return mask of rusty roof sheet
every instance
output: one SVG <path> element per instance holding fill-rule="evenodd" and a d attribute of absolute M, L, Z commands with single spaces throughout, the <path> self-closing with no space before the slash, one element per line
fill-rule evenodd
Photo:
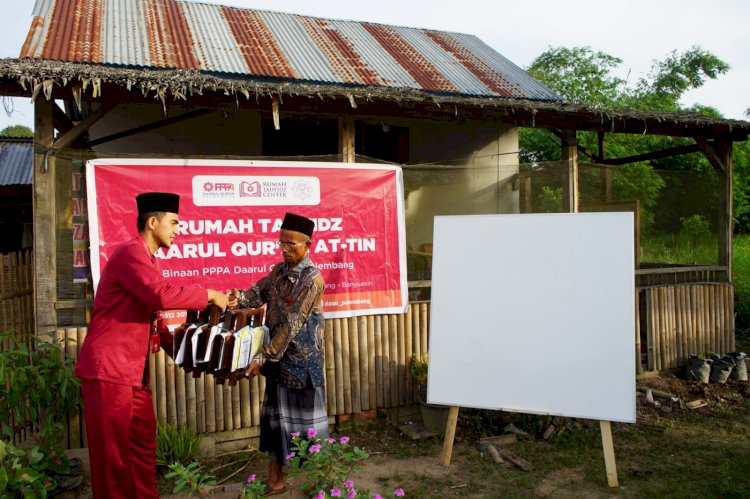
<path fill-rule="evenodd" d="M 0 186 L 17 185 L 28 185 L 32 184 L 33 147 L 31 139 L 4 139 L 0 138 Z"/>
<path fill-rule="evenodd" d="M 180 0 L 36 0 L 31 26 L 20 55 L 25 58 L 149 68 L 194 69 L 204 72 L 325 84 L 404 88 L 440 94 L 558 101 L 559 97 L 507 59 L 473 35 L 343 20 L 333 20 L 275 12 L 219 6 Z"/>

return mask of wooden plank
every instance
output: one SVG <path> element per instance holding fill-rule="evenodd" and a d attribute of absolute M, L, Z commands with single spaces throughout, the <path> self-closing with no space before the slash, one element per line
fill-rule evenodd
<path fill-rule="evenodd" d="M 636 374 L 643 372 L 641 349 L 640 307 L 640 290 L 634 290 L 634 300 L 635 328 L 635 348 L 636 370 Z"/>
<path fill-rule="evenodd" d="M 611 430 L 611 425 L 609 421 L 600 421 L 600 426 L 605 463 L 606 472 L 608 484 L 611 487 L 619 487 L 616 465 L 613 442 Z"/>
<path fill-rule="evenodd" d="M 459 412 L 459 406 L 452 406 L 449 410 L 449 414 L 447 422 L 441 458 L 441 464 L 446 467 L 450 465 L 455 434 Z"/>
<path fill-rule="evenodd" d="M 514 453 L 507 448 L 503 447 L 498 447 L 493 445 L 490 447 L 494 447 L 503 460 L 511 463 L 522 470 L 527 472 L 533 470 L 532 464 Z"/>
<path fill-rule="evenodd" d="M 80 422 L 80 415 L 76 413 L 68 416 L 69 425 L 68 423 L 69 447 L 67 448 L 78 448 L 82 447 Z M 66 328 L 66 340 L 65 349 L 67 358 L 75 360 L 77 359 L 78 345 L 78 328 Z"/>
<path fill-rule="evenodd" d="M 483 437 L 479 439 L 480 446 L 484 444 L 500 446 L 507 445 L 511 445 L 517 443 L 518 440 L 516 434 L 509 433 L 511 434 L 496 435 L 498 436 Z"/>

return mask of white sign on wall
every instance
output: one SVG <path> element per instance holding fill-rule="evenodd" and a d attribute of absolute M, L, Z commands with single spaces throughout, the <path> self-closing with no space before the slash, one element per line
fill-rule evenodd
<path fill-rule="evenodd" d="M 437 404 L 585 418 L 606 421 L 635 422 L 634 260 L 633 255 L 633 218 L 631 213 L 579 213 L 557 214 L 449 216 L 435 218 L 433 245 L 432 305 L 429 344 L 428 401 Z"/>

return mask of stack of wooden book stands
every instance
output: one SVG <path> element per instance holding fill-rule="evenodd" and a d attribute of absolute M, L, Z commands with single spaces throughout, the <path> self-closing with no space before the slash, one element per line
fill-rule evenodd
<path fill-rule="evenodd" d="M 227 310 L 223 315 L 217 306 L 212 305 L 201 311 L 188 311 L 186 322 L 180 325 L 174 330 L 171 351 L 167 351 L 175 363 L 198 379 L 202 373 L 213 374 L 217 384 L 223 384 L 227 379 L 232 386 L 240 379 L 258 350 L 268 342 L 268 330 L 263 326 L 264 308 L 252 308 Z"/>

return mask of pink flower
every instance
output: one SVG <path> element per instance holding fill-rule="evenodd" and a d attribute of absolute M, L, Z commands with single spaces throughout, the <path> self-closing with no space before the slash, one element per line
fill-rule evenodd
<path fill-rule="evenodd" d="M 357 495 L 356 491 L 354 488 L 350 488 L 348 491 L 347 495 L 347 499 L 354 499 Z"/>
<path fill-rule="evenodd" d="M 291 434 L 292 438 L 297 438 L 299 437 L 301 433 L 299 432 L 292 432 Z"/>
<path fill-rule="evenodd" d="M 393 491 L 394 495 L 399 497 L 403 497 L 405 494 L 404 490 L 402 488 L 398 488 Z"/>
<path fill-rule="evenodd" d="M 323 490 L 319 490 L 317 494 L 314 499 L 325 499 L 325 493 Z"/>
<path fill-rule="evenodd" d="M 344 482 L 344 486 L 347 488 L 353 488 L 354 484 L 353 481 L 349 480 Z"/>
<path fill-rule="evenodd" d="M 375 493 L 374 495 L 373 493 L 373 498 L 371 499 L 383 499 L 381 495 L 377 493 Z"/>
<path fill-rule="evenodd" d="M 345 436 L 343 437 L 341 437 L 339 441 L 340 441 L 341 444 L 345 444 L 349 441 L 349 437 Z"/>
<path fill-rule="evenodd" d="M 317 431 L 313 428 L 311 428 L 307 430 L 307 438 L 312 438 L 316 436 L 317 435 Z"/>
<path fill-rule="evenodd" d="M 296 452 L 292 451 L 286 456 L 286 460 L 289 460 L 296 456 Z"/>
<path fill-rule="evenodd" d="M 330 495 L 332 497 L 340 497 L 341 495 L 341 490 L 339 489 L 332 489 Z"/>
<path fill-rule="evenodd" d="M 309 453 L 316 453 L 320 451 L 321 450 L 321 446 L 319 445 L 312 445 L 308 450 Z"/>
<path fill-rule="evenodd" d="M 330 444 L 334 443 L 336 442 L 335 438 L 328 437 L 327 439 L 326 437 L 326 442 Z"/>
<path fill-rule="evenodd" d="M 247 478 L 247 483 L 250 483 L 254 481 L 256 477 L 256 475 L 254 474 L 250 474 Z"/>

